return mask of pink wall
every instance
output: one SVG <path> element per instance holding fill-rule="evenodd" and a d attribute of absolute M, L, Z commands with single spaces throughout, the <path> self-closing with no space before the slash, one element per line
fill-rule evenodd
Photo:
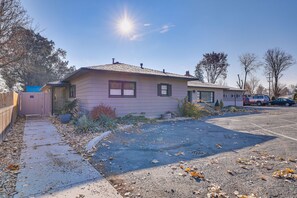
<path fill-rule="evenodd" d="M 173 111 L 177 113 L 178 101 L 186 97 L 187 95 L 187 81 L 183 79 L 171 78 L 165 78 L 153 76 L 149 76 L 126 74 L 107 72 L 91 71 L 90 73 L 84 74 L 78 78 L 71 81 L 71 84 L 76 84 L 76 96 L 80 103 L 81 107 L 89 111 L 94 107 L 102 103 L 116 108 L 117 116 L 122 116 L 131 113 L 139 114 L 145 112 L 146 117 L 158 117 L 167 111 Z M 136 82 L 136 98 L 109 98 L 108 82 L 109 80 L 132 81 Z M 157 84 L 161 83 L 167 83 L 172 85 L 172 97 L 163 97 L 157 96 Z"/>

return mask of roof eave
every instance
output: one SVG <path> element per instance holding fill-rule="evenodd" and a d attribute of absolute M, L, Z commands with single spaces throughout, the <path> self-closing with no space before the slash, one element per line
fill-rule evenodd
<path fill-rule="evenodd" d="M 173 78 L 182 79 L 189 81 L 194 81 L 198 80 L 197 78 L 193 78 L 185 76 L 168 76 L 153 74 L 149 74 L 137 73 L 131 72 L 117 71 L 97 69 L 82 67 L 71 74 L 65 78 L 64 77 L 63 82 L 66 82 L 73 78 L 75 78 L 75 76 L 77 76 L 83 71 L 99 71 L 115 73 L 123 73 L 137 75 L 154 76 L 169 78 Z"/>

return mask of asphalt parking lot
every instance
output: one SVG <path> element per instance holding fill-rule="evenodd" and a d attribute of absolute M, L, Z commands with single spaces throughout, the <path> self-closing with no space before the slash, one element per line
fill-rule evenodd
<path fill-rule="evenodd" d="M 105 176 L 123 196 L 132 197 L 206 197 L 212 193 L 219 193 L 234 197 L 238 195 L 254 195 L 258 197 L 297 197 L 297 181 L 289 178 L 277 178 L 272 176 L 275 171 L 289 168 L 297 171 L 297 119 L 297 107 L 264 107 L 261 112 L 255 114 L 231 115 L 206 118 L 198 120 L 159 123 L 143 125 L 140 130 L 135 130 L 116 133 L 111 136 L 102 143 L 93 159 L 93 163 Z M 185 169 L 187 168 L 202 173 L 204 178 L 193 178 Z"/>

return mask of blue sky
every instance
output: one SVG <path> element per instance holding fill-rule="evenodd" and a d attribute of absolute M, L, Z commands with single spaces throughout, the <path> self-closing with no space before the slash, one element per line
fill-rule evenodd
<path fill-rule="evenodd" d="M 127 1 L 111 0 L 104 1 L 100 0 L 26 0 L 21 2 L 42 34 L 55 42 L 56 46 L 66 50 L 69 63 L 77 67 L 111 63 L 111 58 L 116 58 L 117 61 L 136 65 L 143 63 L 145 67 L 177 73 L 184 74 L 187 69 L 193 74 L 196 65 L 205 53 L 214 51 L 227 53 L 230 66 L 228 70 L 227 85 L 236 86 L 237 75 L 242 73 L 238 58 L 240 54 L 247 52 L 255 53 L 261 61 L 266 50 L 270 48 L 279 47 L 292 55 L 297 60 L 297 0 L 291 0 L 245 0 L 207 0 L 203 1 L 197 0 L 131 0 Z M 117 29 L 117 23 L 123 16 L 125 12 L 134 21 L 135 31 L 129 36 L 123 36 Z M 297 84 L 297 65 L 293 65 L 283 76 L 280 83 L 291 84 Z M 255 73 L 261 80 L 262 84 L 267 85 L 263 71 L 259 70 Z"/>

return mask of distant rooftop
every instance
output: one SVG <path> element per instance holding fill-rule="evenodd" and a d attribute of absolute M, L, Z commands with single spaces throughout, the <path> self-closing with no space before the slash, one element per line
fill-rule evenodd
<path fill-rule="evenodd" d="M 239 91 L 244 91 L 243 89 L 232 87 L 220 85 L 210 83 L 206 83 L 199 81 L 188 81 L 188 87 L 206 88 L 222 89 L 226 90 Z"/>
<path fill-rule="evenodd" d="M 138 66 L 131 65 L 122 63 L 112 63 L 114 64 L 109 64 L 93 66 L 83 67 L 76 71 L 65 79 L 66 81 L 73 76 L 78 73 L 82 70 L 91 70 L 102 71 L 119 72 L 135 74 L 139 74 L 156 76 L 167 77 L 180 78 L 192 80 L 195 80 L 196 78 L 192 76 L 188 76 L 184 75 L 171 73 L 166 71 L 166 70 L 161 71 L 147 68 L 143 67 L 142 65 Z"/>

